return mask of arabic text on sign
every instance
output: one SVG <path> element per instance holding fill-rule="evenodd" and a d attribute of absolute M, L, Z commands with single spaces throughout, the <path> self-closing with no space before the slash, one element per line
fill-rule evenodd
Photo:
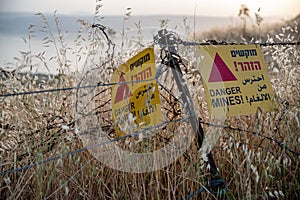
<path fill-rule="evenodd" d="M 242 83 L 244 84 L 242 85 L 246 85 L 247 83 L 254 84 L 252 83 L 257 82 L 264 81 L 264 76 L 265 75 L 261 74 L 261 77 L 257 77 L 253 76 L 250 78 L 248 78 L 244 79 Z"/>
<path fill-rule="evenodd" d="M 251 105 L 256 102 L 259 102 L 271 100 L 270 94 L 268 93 L 264 94 L 258 94 L 250 96 L 251 97 L 246 96 L 246 98 L 247 102 Z"/>

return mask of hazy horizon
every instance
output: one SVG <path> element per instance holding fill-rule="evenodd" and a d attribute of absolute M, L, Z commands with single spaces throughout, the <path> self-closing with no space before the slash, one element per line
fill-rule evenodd
<path fill-rule="evenodd" d="M 133 30 L 132 31 L 131 35 L 137 35 L 137 28 L 135 24 L 140 21 L 141 23 L 143 39 L 146 42 L 152 40 L 152 36 L 160 29 L 161 20 L 168 20 L 168 29 L 175 31 L 182 37 L 186 37 L 194 31 L 197 32 L 206 31 L 213 28 L 231 25 L 236 25 L 242 21 L 238 16 L 234 17 L 203 16 L 171 15 L 154 15 L 150 16 L 144 15 L 132 15 L 125 23 L 125 31 Z M 31 13 L 25 12 L 0 12 L 0 45 L 2 53 L 0 55 L 0 66 L 3 66 L 7 63 L 12 61 L 14 57 L 20 57 L 19 51 L 26 51 L 28 48 L 23 39 L 28 37 L 28 27 L 32 24 L 37 25 L 34 30 L 38 31 L 39 27 L 43 26 L 40 17 Z M 60 23 L 61 28 L 67 42 L 70 46 L 74 45 L 74 40 L 77 36 L 77 32 L 80 26 L 77 22 L 77 20 L 83 18 L 91 24 L 93 23 L 93 15 L 73 15 L 57 13 Z M 123 26 L 124 15 L 112 15 L 110 16 L 106 16 L 101 20 L 101 24 L 115 31 L 115 35 L 111 36 L 114 42 L 118 42 L 121 38 L 120 34 Z M 40 32 L 37 32 L 37 37 L 32 38 L 32 44 L 33 53 L 40 52 L 43 47 L 42 38 L 46 36 Z M 56 32 L 55 23 L 53 13 L 44 13 L 54 33 Z M 48 48 L 46 53 L 55 53 L 53 48 Z M 263 23 L 273 20 L 277 21 L 282 19 L 269 18 Z M 186 16 L 186 25 L 184 25 L 184 19 Z M 189 30 L 185 29 L 189 26 Z"/>
<path fill-rule="evenodd" d="M 169 20 L 170 25 L 182 25 L 185 17 L 190 24 L 194 25 L 195 23 L 196 27 L 194 28 L 204 29 L 202 28 L 209 29 L 216 26 L 228 25 L 228 23 L 234 23 L 241 22 L 240 16 L 227 16 L 229 17 L 215 16 L 199 15 L 195 16 L 193 15 L 189 15 L 157 14 L 150 15 L 133 15 L 129 17 L 127 25 L 133 22 L 141 21 L 141 24 L 147 27 L 149 18 L 153 17 L 152 25 L 154 21 L 158 27 L 159 23 L 159 20 Z M 9 32 L 13 29 L 22 29 L 27 34 L 27 29 L 30 24 L 34 24 L 37 25 L 41 24 L 40 17 L 35 14 L 37 13 L 26 12 L 22 12 L 0 11 L 0 34 L 2 33 Z M 91 14 L 84 14 L 82 13 L 77 15 L 67 14 L 62 14 L 58 12 L 56 14 L 60 20 L 60 22 L 66 25 L 65 29 L 74 29 L 74 25 L 78 25 L 76 21 L 80 19 L 90 20 L 90 23 L 92 23 L 92 18 L 95 17 Z M 103 17 L 102 22 L 106 23 L 107 19 L 117 18 L 119 19 L 118 23 L 123 22 L 123 18 L 125 18 L 125 15 L 100 15 Z M 263 17 L 264 19 L 263 23 L 278 22 L 286 20 L 292 18 L 268 17 Z M 54 25 L 54 12 L 50 13 L 43 13 L 49 21 L 50 25 Z M 114 27 L 119 28 L 119 26 L 111 23 L 112 24 L 104 24 L 110 27 Z M 176 19 L 182 19 L 181 21 L 171 21 L 176 18 Z M 249 20 L 255 21 L 255 18 L 250 17 Z M 206 20 L 211 20 L 208 22 L 204 21 Z M 18 27 L 18 25 L 22 25 L 22 27 Z"/>

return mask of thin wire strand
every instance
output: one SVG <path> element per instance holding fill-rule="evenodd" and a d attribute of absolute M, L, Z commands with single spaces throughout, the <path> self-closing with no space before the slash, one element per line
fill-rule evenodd
<path fill-rule="evenodd" d="M 109 83 L 101 83 L 93 85 L 89 85 L 73 87 L 60 88 L 44 90 L 30 91 L 15 93 L 0 94 L 0 97 L 7 97 L 18 96 L 27 95 L 44 93 L 48 93 L 62 91 L 76 90 L 83 89 L 93 88 L 100 87 L 104 87 L 118 85 L 134 83 L 138 83 L 147 82 L 155 80 L 155 78 L 150 79 L 135 81 L 121 82 Z"/>
<path fill-rule="evenodd" d="M 112 140 L 89 146 L 70 152 L 46 159 L 46 160 L 34 163 L 35 164 L 28 165 L 18 168 L 0 172 L 0 176 L 26 170 L 49 162 L 54 161 L 69 155 L 73 155 L 84 151 L 104 145 L 110 142 L 115 142 L 123 139 L 129 137 L 136 136 L 145 131 L 146 130 L 150 130 L 164 125 L 170 123 L 175 122 L 179 122 L 183 119 L 186 120 L 186 117 L 181 119 L 168 121 L 152 127 L 146 128 L 132 134 L 127 135 L 117 138 L 112 139 Z M 111 83 L 103 83 L 94 85 L 90 85 L 73 87 L 61 88 L 35 91 L 31 91 L 16 93 L 0 94 L 0 97 L 8 97 L 26 95 L 55 92 L 62 91 L 74 90 L 92 88 L 109 86 L 134 83 L 142 82 L 146 82 L 156 80 L 156 78 L 152 78 L 152 79 L 136 81 L 125 82 Z M 267 139 L 275 143 L 282 148 L 286 148 L 290 152 L 298 156 L 300 155 L 300 153 L 287 147 L 288 146 L 284 145 L 279 141 L 275 139 L 269 137 L 256 132 L 252 132 L 238 128 L 234 128 L 230 126 L 226 126 L 213 124 L 201 121 L 201 123 L 206 125 L 211 126 L 227 129 L 243 132 L 251 133 Z M 254 43 L 263 46 L 288 45 L 300 45 L 300 41 L 296 42 L 276 43 Z M 183 41 L 182 44 L 187 45 L 210 45 L 213 43 L 205 43 L 189 42 Z M 213 44 L 215 45 L 226 44 L 224 43 Z"/>
<path fill-rule="evenodd" d="M 189 118 L 188 116 L 176 120 L 172 120 L 163 122 L 155 126 L 145 128 L 141 130 L 134 133 L 130 134 L 120 137 L 112 139 L 109 141 L 107 141 L 91 145 L 74 151 L 69 152 L 65 154 L 61 154 L 57 156 L 49 158 L 43 161 L 38 162 L 30 165 L 28 165 L 18 168 L 0 172 L 0 176 L 30 169 L 31 168 L 54 161 L 67 156 L 71 156 L 78 153 L 98 147 L 103 145 L 110 144 L 108 143 L 119 141 L 126 138 L 131 137 L 137 136 L 145 131 L 151 130 L 165 125 L 171 123 L 176 123 L 185 121 Z M 265 138 L 275 143 L 281 147 L 281 148 L 285 147 L 288 151 L 298 156 L 300 155 L 300 153 L 285 146 L 280 142 L 274 139 L 267 136 L 261 134 L 257 132 L 253 132 L 239 128 L 235 128 L 230 126 L 219 125 L 201 121 L 200 123 L 204 124 L 208 126 L 216 127 L 221 128 L 228 129 L 241 132 L 245 132 Z"/>
<path fill-rule="evenodd" d="M 27 170 L 40 165 L 44 164 L 63 158 L 67 156 L 71 156 L 78 153 L 85 151 L 114 142 L 116 142 L 129 137 L 134 137 L 139 135 L 145 132 L 146 131 L 154 129 L 159 128 L 166 125 L 170 123 L 176 123 L 185 121 L 190 117 L 182 117 L 182 118 L 174 120 L 166 121 L 159 124 L 151 127 L 147 127 L 140 130 L 131 134 L 126 135 L 121 137 L 111 139 L 111 140 L 87 146 L 83 148 L 63 154 L 61 154 L 57 156 L 46 159 L 47 160 L 37 162 L 33 164 L 24 166 L 19 168 L 9 170 L 0 172 L 0 176 L 1 176 L 9 174 L 16 172 Z M 98 129 L 98 127 L 97 127 L 93 129 Z"/>
<path fill-rule="evenodd" d="M 244 45 L 253 44 L 263 46 L 287 46 L 300 45 L 300 41 L 291 42 L 287 42 L 269 43 L 239 43 L 227 42 L 221 41 L 209 40 L 206 42 L 198 42 L 182 41 L 182 43 L 181 44 L 185 46 L 198 46 L 215 45 Z"/>
<path fill-rule="evenodd" d="M 216 127 L 220 128 L 229 129 L 235 131 L 244 132 L 259 136 L 266 139 L 270 140 L 270 141 L 275 143 L 282 148 L 286 148 L 286 150 L 296 155 L 296 156 L 300 156 L 300 152 L 298 152 L 292 149 L 285 145 L 281 142 L 277 140 L 270 137 L 264 135 L 257 132 L 253 132 L 245 129 L 231 127 L 231 126 L 218 125 L 209 123 L 207 122 L 200 121 L 200 123 L 201 123 L 208 126 Z"/>
<path fill-rule="evenodd" d="M 125 84 L 134 83 L 145 82 L 154 80 L 159 77 L 154 77 L 156 78 L 146 80 L 132 81 L 127 82 L 109 83 L 102 83 L 94 85 L 79 86 L 75 87 L 60 88 L 44 90 L 34 91 L 30 91 L 14 93 L 0 94 L 0 97 L 8 97 L 26 95 L 56 92 L 61 91 L 65 91 L 83 89 L 100 87 L 111 86 L 119 84 Z M 181 41 L 181 42 L 184 46 L 207 45 L 238 45 L 238 43 L 218 42 L 214 40 L 210 40 L 207 42 L 199 42 Z M 297 42 L 289 42 L 269 43 L 251 43 L 256 45 L 265 46 L 277 46 L 296 45 L 300 45 L 300 41 L 295 41 Z M 245 45 L 246 44 L 240 43 L 241 45 Z M 162 44 L 159 45 L 162 46 Z"/>

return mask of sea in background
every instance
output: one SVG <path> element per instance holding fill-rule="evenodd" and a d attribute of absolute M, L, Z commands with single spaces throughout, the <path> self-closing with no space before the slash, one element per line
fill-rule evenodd
<path fill-rule="evenodd" d="M 206 31 L 215 27 L 223 27 L 231 25 L 240 24 L 242 20 L 238 17 L 217 17 L 195 16 L 166 16 L 160 15 L 158 16 L 131 16 L 124 22 L 125 16 L 104 16 L 99 23 L 109 28 L 115 34 L 110 38 L 115 44 L 119 45 L 121 38 L 121 33 L 123 29 L 128 33 L 133 35 L 138 33 L 137 24 L 140 23 L 143 39 L 146 42 L 150 42 L 153 40 L 153 36 L 161 29 L 162 21 L 166 22 L 167 29 L 174 31 L 183 37 L 192 36 L 193 31 L 194 32 Z M 28 27 L 31 25 L 37 25 L 31 30 L 36 30 L 45 25 L 42 22 L 40 17 L 31 13 L 0 12 L 0 46 L 1 50 L 0 57 L 0 68 L 8 64 L 6 63 L 15 63 L 14 57 L 20 57 L 20 51 L 25 52 L 29 50 L 29 44 L 23 41 L 28 39 Z M 82 19 L 92 24 L 93 22 L 93 16 L 83 15 L 74 16 L 72 15 L 62 15 L 58 14 L 59 23 L 66 42 L 70 48 L 74 48 L 74 41 L 78 35 L 77 31 L 79 30 L 80 26 L 77 20 Z M 38 35 L 42 33 L 38 32 L 33 33 L 37 36 L 32 38 L 30 44 L 32 53 L 36 53 L 45 51 L 41 40 L 43 39 Z M 53 14 L 45 14 L 47 20 L 53 33 L 56 33 L 55 19 Z M 55 47 L 51 48 L 47 48 L 46 53 L 55 55 Z M 45 73 L 47 69 L 39 69 L 38 73 Z M 51 73 L 55 73 L 56 68 L 52 65 Z"/>

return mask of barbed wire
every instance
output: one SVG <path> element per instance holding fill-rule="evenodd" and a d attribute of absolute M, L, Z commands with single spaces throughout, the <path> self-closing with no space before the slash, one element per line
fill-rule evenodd
<path fill-rule="evenodd" d="M 163 122 L 154 126 L 144 128 L 131 134 L 129 134 L 119 137 L 110 139 L 110 140 L 95 144 L 87 146 L 83 148 L 77 150 L 51 157 L 45 160 L 34 163 L 35 164 L 26 165 L 22 167 L 4 171 L 0 172 L 0 176 L 22 171 L 30 169 L 40 165 L 44 164 L 61 159 L 65 157 L 74 155 L 78 153 L 96 148 L 104 145 L 122 140 L 126 138 L 138 136 L 146 131 L 148 131 L 154 129 L 159 128 L 171 123 L 177 123 L 185 121 L 189 119 L 189 117 L 188 116 L 177 119 Z M 96 130 L 100 130 L 98 129 L 102 127 L 97 127 L 89 129 L 89 131 Z"/>
<path fill-rule="evenodd" d="M 18 96 L 35 94 L 46 93 L 56 92 L 63 91 L 75 90 L 92 88 L 101 87 L 105 87 L 110 86 L 127 84 L 136 83 L 140 83 L 152 81 L 157 79 L 153 78 L 151 79 L 140 80 L 134 81 L 123 82 L 105 83 L 100 83 L 92 85 L 79 86 L 73 87 L 60 88 L 43 90 L 32 91 L 20 92 L 16 93 L 12 93 L 0 94 L 0 97 L 7 97 Z"/>
<path fill-rule="evenodd" d="M 165 29 L 160 29 L 162 30 L 158 31 L 158 35 L 163 35 L 167 37 L 167 41 L 164 36 L 164 38 L 160 38 L 156 36 L 154 36 L 154 44 L 163 47 L 170 47 L 174 49 L 177 45 L 192 46 L 196 46 L 217 45 L 246 45 L 253 44 L 263 46 L 287 46 L 296 45 L 294 46 L 300 45 L 300 41 L 280 42 L 260 42 L 240 43 L 223 41 L 211 40 L 206 40 L 205 42 L 191 41 L 186 41 L 182 40 L 176 32 L 172 31 L 168 31 Z"/>
<path fill-rule="evenodd" d="M 288 151 L 296 155 L 296 156 L 300 156 L 300 152 L 298 152 L 288 147 L 288 146 L 277 140 L 262 134 L 258 132 L 252 131 L 248 131 L 250 130 L 234 127 L 233 127 L 229 125 L 227 126 L 223 125 L 219 125 L 206 122 L 200 121 L 200 123 L 205 125 L 219 128 L 228 129 L 234 131 L 249 133 L 255 135 L 259 136 L 266 139 L 270 140 L 270 141 L 275 143 L 282 148 L 284 148 Z"/>
<path fill-rule="evenodd" d="M 30 91 L 20 92 L 14 93 L 0 94 L 0 97 L 9 97 L 14 96 L 27 95 L 43 93 L 48 93 L 61 91 L 65 91 L 83 89 L 93 88 L 100 87 L 111 86 L 119 84 L 125 84 L 134 83 L 145 82 L 153 80 L 155 80 L 156 76 L 155 78 L 146 80 L 124 82 L 112 83 L 99 83 L 95 85 L 91 85 L 72 87 L 62 88 L 50 89 L 46 90 Z M 247 45 L 244 43 L 237 43 L 221 41 L 211 40 L 207 40 L 207 42 L 198 42 L 184 41 L 180 39 L 177 39 L 177 45 L 181 44 L 185 46 L 193 46 L 200 45 L 198 46 L 209 45 Z M 300 41 L 296 41 L 294 42 L 288 42 L 268 43 L 247 43 L 249 44 L 253 44 L 263 46 L 284 46 L 289 45 L 287 46 L 294 45 L 300 45 Z M 169 46 L 168 44 L 161 44 L 161 43 L 158 45 L 163 46 Z M 159 41 L 154 41 L 154 44 L 158 44 Z M 170 46 L 175 46 L 174 45 L 173 42 Z M 171 34 L 175 34 L 172 31 Z"/>
<path fill-rule="evenodd" d="M 167 121 L 162 123 L 155 126 L 145 128 L 137 132 L 120 137 L 111 139 L 112 140 L 92 145 L 63 154 L 40 161 L 33 164 L 28 165 L 18 168 L 0 172 L 0 176 L 1 176 L 21 171 L 27 170 L 40 165 L 44 164 L 69 156 L 91 149 L 113 142 L 119 141 L 125 138 L 137 136 L 143 132 L 149 130 L 163 126 L 169 123 L 181 122 L 187 119 L 189 117 L 185 117 L 180 119 Z M 0 97 L 9 97 L 27 95 L 65 91 L 84 89 L 100 87 L 105 87 L 109 86 L 126 84 L 135 83 L 147 82 L 152 81 L 157 79 L 157 77 L 145 80 L 123 82 L 111 83 L 99 83 L 94 85 L 90 85 L 71 87 L 61 88 L 42 90 L 33 91 L 29 91 L 14 93 L 0 94 Z M 230 126 L 219 125 L 206 122 L 201 120 L 200 123 L 209 126 L 232 130 L 235 131 L 250 133 L 264 138 L 269 140 L 275 143 L 282 148 L 283 148 L 295 155 L 299 157 L 300 153 L 290 148 L 285 144 L 278 140 L 264 135 L 258 132 L 250 131 L 245 129 L 237 128 Z M 183 41 L 180 43 L 187 46 L 190 45 L 217 45 L 236 44 L 234 43 L 219 42 L 210 40 L 210 41 L 202 43 L 196 42 L 191 42 Z M 295 42 L 291 42 L 269 43 L 253 43 L 262 46 L 289 45 L 300 45 L 300 41 Z M 165 89 L 162 84 L 159 85 L 164 89 Z"/>
<path fill-rule="evenodd" d="M 61 154 L 57 156 L 49 158 L 43 161 L 37 162 L 33 164 L 24 166 L 22 167 L 9 170 L 0 172 L 0 176 L 1 176 L 13 173 L 30 169 L 40 165 L 44 164 L 61 159 L 65 157 L 74 155 L 78 153 L 92 149 L 111 143 L 119 141 L 126 138 L 138 136 L 146 131 L 165 126 L 166 125 L 170 123 L 177 123 L 185 121 L 189 119 L 189 115 L 185 117 L 181 117 L 180 119 L 171 120 L 169 121 L 165 121 L 157 125 L 149 127 L 144 128 L 131 134 L 127 134 L 127 135 L 111 139 L 108 141 L 103 142 L 95 144 L 63 154 Z M 277 140 L 257 132 L 251 131 L 244 129 L 233 127 L 229 125 L 227 126 L 209 123 L 204 121 L 200 120 L 200 123 L 208 126 L 220 128 L 229 129 L 235 131 L 250 133 L 264 138 L 269 140 L 275 143 L 281 147 L 294 154 L 297 156 L 300 156 L 300 153 L 288 147 L 288 146 Z M 89 130 L 89 131 L 94 130 L 99 130 L 100 127 L 96 127 L 94 128 Z"/>
<path fill-rule="evenodd" d="M 198 46 L 215 45 L 247 45 L 251 44 L 263 46 L 295 46 L 300 45 L 300 41 L 290 42 L 277 42 L 271 43 L 263 42 L 245 43 L 238 43 L 222 41 L 210 40 L 205 41 L 207 42 L 200 42 L 182 41 L 181 45 L 182 44 L 186 46 Z"/>

